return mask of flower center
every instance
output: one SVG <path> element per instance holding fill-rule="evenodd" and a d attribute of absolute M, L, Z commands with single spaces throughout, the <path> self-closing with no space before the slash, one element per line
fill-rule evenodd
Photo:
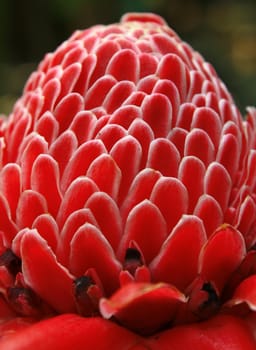
<path fill-rule="evenodd" d="M 124 266 L 124 270 L 126 270 L 132 274 L 130 275 L 134 275 L 136 271 L 137 268 L 143 265 L 143 260 L 141 254 L 138 249 L 131 247 L 132 248 L 127 248 L 125 255 L 124 263 L 123 268 Z"/>

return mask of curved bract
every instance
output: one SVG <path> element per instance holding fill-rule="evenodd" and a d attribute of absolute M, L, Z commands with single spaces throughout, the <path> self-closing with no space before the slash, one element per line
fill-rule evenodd
<path fill-rule="evenodd" d="M 27 83 L 9 118 L 1 121 L 0 220 L 0 347 L 6 350 L 25 349 L 169 349 L 219 349 L 245 350 L 255 349 L 256 269 L 256 109 L 250 107 L 244 120 L 231 96 L 211 65 L 171 30 L 162 18 L 155 14 L 134 14 L 124 15 L 120 23 L 105 26 L 99 25 L 75 33 L 53 53 L 47 54 Z"/>

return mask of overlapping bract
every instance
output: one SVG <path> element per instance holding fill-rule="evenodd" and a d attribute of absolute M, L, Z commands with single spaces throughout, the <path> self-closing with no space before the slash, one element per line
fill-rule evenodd
<path fill-rule="evenodd" d="M 124 326 L 143 335 L 153 334 L 169 325 L 200 321 L 211 317 L 218 312 L 236 313 L 240 306 L 248 312 L 256 310 L 256 262 L 254 246 L 256 242 L 256 111 L 248 108 L 246 120 L 242 118 L 230 95 L 211 66 L 176 35 L 159 16 L 147 14 L 130 14 L 123 17 L 121 23 L 107 26 L 96 26 L 84 31 L 78 31 L 52 54 L 48 54 L 27 82 L 23 95 L 17 102 L 9 119 L 1 124 L 1 139 L 0 208 L 1 260 L 0 275 L 2 318 L 14 318 L 15 314 L 35 318 L 48 317 L 57 313 L 78 313 L 84 316 L 101 316 L 115 319 Z"/>

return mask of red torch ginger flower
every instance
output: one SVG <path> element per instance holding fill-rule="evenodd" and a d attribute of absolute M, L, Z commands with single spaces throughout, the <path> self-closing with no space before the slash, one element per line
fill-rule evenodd
<path fill-rule="evenodd" d="M 256 299 L 256 111 L 250 107 L 244 120 L 227 90 L 209 63 L 176 35 L 159 16 L 151 14 L 127 14 L 120 23 L 106 26 L 99 25 L 83 31 L 77 31 L 52 54 L 48 54 L 27 82 L 23 95 L 15 105 L 9 119 L 1 123 L 0 232 L 1 349 L 174 349 L 219 349 L 245 350 L 255 349 Z"/>

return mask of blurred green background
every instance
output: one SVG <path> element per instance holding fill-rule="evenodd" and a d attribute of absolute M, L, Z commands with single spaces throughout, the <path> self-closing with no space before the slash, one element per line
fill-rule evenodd
<path fill-rule="evenodd" d="M 22 89 L 28 76 L 35 68 L 46 52 L 52 51 L 76 29 L 82 29 L 97 23 L 107 24 L 119 21 L 121 15 L 127 12 L 154 12 L 162 15 L 173 29 L 180 35 L 182 39 L 188 42 L 205 57 L 207 61 L 211 62 L 230 90 L 243 114 L 246 105 L 256 105 L 256 0 L 133 0 L 108 0 L 104 1 L 96 0 L 1 0 L 0 7 L 0 112 L 8 114 L 11 110 L 13 102 L 22 93 Z"/>

